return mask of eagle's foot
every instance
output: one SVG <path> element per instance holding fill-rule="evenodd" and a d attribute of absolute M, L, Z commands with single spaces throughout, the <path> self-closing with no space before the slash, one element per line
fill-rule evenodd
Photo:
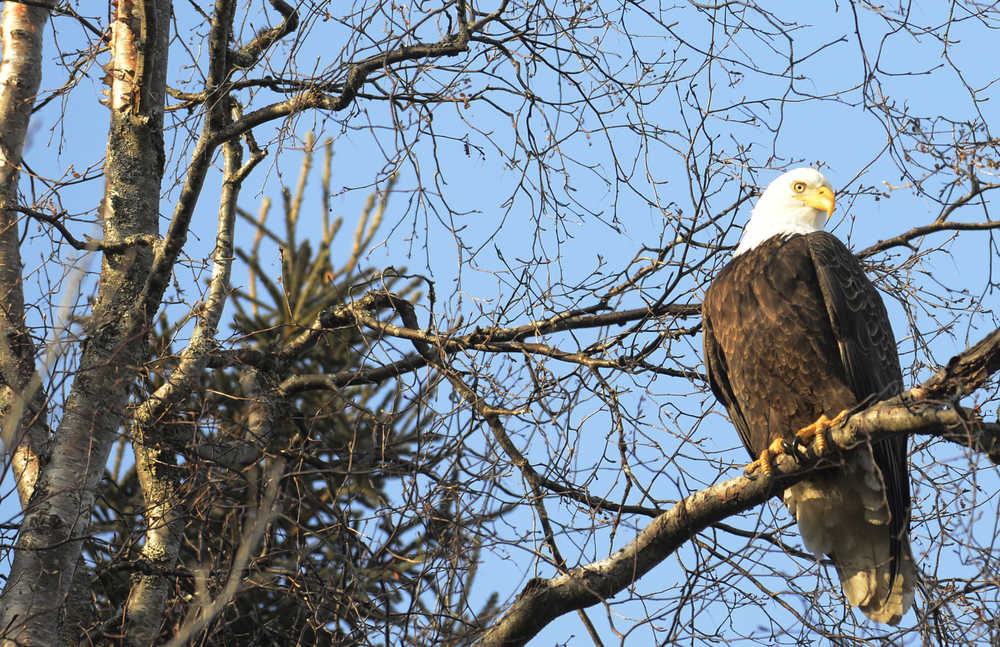
<path fill-rule="evenodd" d="M 796 461 L 801 463 L 808 460 L 809 456 L 803 450 L 807 448 L 806 445 L 802 444 L 798 438 L 791 439 L 793 440 L 783 439 L 783 446 L 786 454 L 788 454 L 794 457 Z"/>
<path fill-rule="evenodd" d="M 747 465 L 744 470 L 745 477 L 752 480 L 757 478 L 756 471 L 765 477 L 770 477 L 773 471 L 774 461 L 775 457 L 779 455 L 788 453 L 788 444 L 786 440 L 782 438 L 777 438 L 766 448 L 760 454 L 758 459 Z"/>
<path fill-rule="evenodd" d="M 795 436 L 794 442 L 797 448 L 804 448 L 810 446 L 815 438 L 817 453 L 815 455 L 820 456 L 826 453 L 827 447 L 826 434 L 829 429 L 844 421 L 851 412 L 848 410 L 843 410 L 832 419 L 828 418 L 825 414 L 821 415 L 819 419 L 798 431 Z"/>

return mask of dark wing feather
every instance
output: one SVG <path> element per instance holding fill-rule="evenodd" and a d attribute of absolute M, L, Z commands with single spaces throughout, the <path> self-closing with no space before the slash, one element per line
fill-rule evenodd
<path fill-rule="evenodd" d="M 703 312 L 703 347 L 707 373 L 711 389 L 716 398 L 722 403 L 730 414 L 732 422 L 736 428 L 744 445 L 749 453 L 754 456 L 755 452 L 751 442 L 750 429 L 739 405 L 730 382 L 728 368 L 723 351 L 715 336 L 710 317 L 707 312 Z"/>
<path fill-rule="evenodd" d="M 832 327 L 838 342 L 841 358 L 851 386 L 860 402 L 873 396 L 881 400 L 897 394 L 902 391 L 902 377 L 894 338 L 884 304 L 877 291 L 868 279 L 859 261 L 839 239 L 825 231 L 808 235 L 809 248 Z"/>
<path fill-rule="evenodd" d="M 796 430 L 815 421 L 822 413 L 834 413 L 857 404 L 843 371 L 836 340 L 829 324 L 826 306 L 818 286 L 814 265 L 805 236 L 774 237 L 755 248 L 732 259 L 717 275 L 705 294 L 703 306 L 705 361 L 713 392 L 727 409 L 751 457 L 756 458 L 775 438 L 790 438 Z"/>
<path fill-rule="evenodd" d="M 883 301 L 867 277 L 859 261 L 836 237 L 825 231 L 808 235 L 809 248 L 849 383 L 859 402 L 872 398 L 879 401 L 902 392 L 902 378 L 895 340 Z M 910 491 L 907 464 L 907 442 L 904 436 L 874 445 L 872 449 L 875 462 L 882 474 L 891 517 L 890 528 L 893 539 L 892 552 L 895 563 L 899 563 L 902 536 L 908 529 L 910 509 Z"/>

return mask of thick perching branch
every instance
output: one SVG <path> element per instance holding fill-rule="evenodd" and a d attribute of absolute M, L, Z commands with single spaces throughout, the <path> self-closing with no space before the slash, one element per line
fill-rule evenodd
<path fill-rule="evenodd" d="M 760 504 L 825 463 L 801 466 L 792 457 L 782 455 L 771 477 L 751 480 L 741 476 L 693 493 L 656 518 L 627 545 L 609 557 L 577 568 L 549 579 L 537 578 L 530 581 L 511 606 L 486 632 L 478 643 L 479 647 L 510 647 L 524 644 L 550 622 L 564 613 L 596 604 L 611 597 L 636 581 L 696 534 L 710 525 Z M 955 358 L 929 380 L 897 398 L 871 406 L 830 430 L 830 439 L 835 446 L 846 449 L 881 440 L 895 434 L 935 434 L 984 454 L 1000 465 L 1000 424 L 984 422 L 960 408 L 944 404 L 929 396 L 945 394 L 959 396 L 971 393 L 1000 369 L 1000 329 Z"/>
<path fill-rule="evenodd" d="M 654 519 L 631 543 L 606 559 L 573 569 L 549 579 L 533 579 L 506 613 L 482 637 L 481 645 L 521 645 L 562 613 L 597 604 L 629 586 L 699 532 L 714 523 L 754 507 L 812 471 L 832 464 L 838 457 L 829 454 L 802 466 L 789 456 L 779 457 L 773 477 L 750 480 L 741 476 L 694 493 Z M 984 422 L 973 413 L 951 403 L 978 390 L 1000 369 L 1000 329 L 953 359 L 923 384 L 897 397 L 866 408 L 829 432 L 833 446 L 846 450 L 896 434 L 935 435 L 988 456 L 995 463 L 1000 464 L 1000 424 Z M 447 373 L 448 350 L 455 350 L 455 339 L 420 329 L 410 303 L 384 292 L 372 292 L 360 299 L 325 312 L 314 328 L 303 333 L 285 351 L 296 354 L 313 343 L 323 331 L 342 326 L 358 326 L 413 342 L 421 359 Z M 537 497 L 541 488 L 559 490 L 540 476 L 527 459 L 508 439 L 499 418 L 508 413 L 488 406 L 457 375 L 449 375 L 454 387 L 489 425 L 499 445 L 524 476 Z M 381 309 L 394 310 L 403 320 L 400 326 L 377 320 L 372 314 Z M 280 387 L 284 393 L 308 387 L 306 376 L 292 376 Z M 552 544 L 552 532 L 546 531 L 546 543 Z M 334 376 L 312 376 L 317 379 L 335 380 Z M 516 338 L 521 332 L 507 332 Z M 581 500 L 567 491 L 564 495 Z"/>
<path fill-rule="evenodd" d="M 987 379 L 1000 370 L 1000 329 L 994 331 L 968 350 L 952 358 L 947 365 L 937 371 L 934 376 L 912 391 L 911 397 L 915 399 L 945 398 L 956 399 L 970 394 L 984 384 Z"/>

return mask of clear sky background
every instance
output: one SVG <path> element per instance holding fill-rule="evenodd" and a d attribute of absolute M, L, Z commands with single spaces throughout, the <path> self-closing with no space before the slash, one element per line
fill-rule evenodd
<path fill-rule="evenodd" d="M 519 154 L 510 120 L 484 103 L 442 105 L 434 111 L 434 140 L 426 132 L 409 143 L 410 156 L 397 158 L 400 132 L 367 127 L 388 121 L 384 107 L 363 102 L 349 120 L 311 112 L 256 133 L 271 154 L 246 184 L 240 206 L 254 212 L 263 195 L 278 199 L 280 186 L 295 183 L 302 154 L 296 150 L 309 130 L 334 139 L 334 214 L 345 217 L 347 232 L 370 192 L 398 170 L 399 180 L 376 245 L 362 264 L 401 267 L 429 276 L 436 286 L 435 323 L 442 326 L 460 316 L 490 322 L 493 312 L 517 312 L 500 323 L 524 323 L 576 304 L 563 287 L 590 279 L 595 269 L 609 275 L 622 270 L 644 246 L 658 247 L 676 219 L 725 209 L 746 186 L 763 186 L 788 167 L 818 164 L 839 192 L 839 205 L 829 228 L 856 250 L 930 220 L 968 187 L 952 191 L 936 178 L 917 191 L 900 170 L 903 151 L 887 148 L 887 123 L 872 106 L 880 101 L 916 115 L 941 115 L 935 141 L 945 141 L 970 121 L 987 125 L 980 137 L 996 137 L 1000 116 L 995 53 L 998 34 L 974 20 L 955 20 L 949 43 L 901 30 L 876 11 L 833 2 L 767 3 L 786 25 L 772 25 L 748 9 L 743 19 L 771 31 L 771 37 L 748 38 L 746 32 L 710 24 L 703 9 L 685 3 L 669 10 L 672 38 L 639 11 L 611 10 L 618 22 L 593 31 L 624 76 L 639 74 L 628 61 L 627 32 L 648 61 L 665 51 L 672 64 L 652 67 L 651 75 L 690 76 L 686 83 L 642 86 L 645 106 L 641 114 L 622 109 L 604 124 L 585 111 L 581 123 L 548 122 L 551 132 L 567 134 L 548 162 L 566 168 L 551 191 L 568 206 L 557 211 L 535 199 L 539 189 L 509 162 Z M 874 259 L 897 272 L 876 275 L 882 288 L 896 281 L 964 286 L 967 298 L 983 303 L 979 313 L 940 335 L 930 314 L 904 301 L 886 298 L 911 384 L 997 326 L 993 234 L 969 232 L 956 239 L 939 233 L 920 245 L 944 248 L 903 267 L 899 250 Z M 660 377 L 621 394 L 624 406 L 664 432 L 662 438 L 636 438 L 635 457 L 650 460 L 647 485 L 663 505 L 709 483 L 738 475 L 746 456 L 728 419 L 712 414 L 699 424 L 675 411 L 714 406 L 710 395 L 679 378 Z M 45 179 L 80 174 L 82 181 L 56 206 L 78 216 L 77 233 L 94 235 L 108 118 L 99 102 L 102 71 L 90 68 L 75 91 L 36 114 L 25 159 L 38 178 L 21 180 L 29 200 L 45 200 Z M 634 591 L 649 598 L 590 612 L 606 644 L 647 644 L 664 639 L 666 628 L 632 623 L 661 605 L 658 595 L 698 561 L 688 547 L 637 582 Z M 606 457 L 615 452 L 608 413 L 591 401 L 581 403 L 577 464 L 581 472 L 601 463 L 588 487 L 608 499 L 623 495 L 623 484 Z M 554 575 L 552 568 L 535 562 L 532 545 L 486 552 L 476 595 L 481 602 L 495 589 L 503 598 L 516 595 L 530 577 Z M 765 602 L 728 617 L 722 605 L 709 606 L 686 620 L 704 632 L 703 645 L 728 637 L 727 623 L 759 626 L 762 641 L 788 620 L 776 605 Z M 189 260 L 175 277 L 186 298 L 193 297 L 214 242 L 216 195 L 205 191 L 186 252 Z M 288 53 L 285 70 L 322 68 L 331 56 L 326 44 L 346 35 L 334 21 L 303 23 L 303 37 Z M 602 558 L 631 539 L 646 519 L 631 519 L 615 531 L 561 536 L 564 551 L 574 563 Z M 31 227 L 24 259 L 35 290 L 64 289 L 74 270 L 96 271 L 98 259 L 85 254 L 59 277 L 37 271 L 51 252 L 49 240 Z M 678 463 L 663 458 L 683 449 L 677 439 L 686 437 L 717 456 L 718 468 L 688 475 L 670 472 Z M 931 496 L 937 460 L 966 470 L 970 461 L 958 449 L 947 455 L 917 453 L 916 496 Z M 590 644 L 583 627 L 573 613 L 548 626 L 532 645 Z M 56 18 L 48 31 L 46 58 L 71 49 L 86 36 L 69 18 Z M 914 25 L 938 25 L 962 11 L 960 4 L 923 2 L 905 6 Z M 787 514 L 775 502 L 730 522 L 744 529 L 788 523 Z M 521 436 L 531 461 L 543 465 L 560 441 L 542 430 Z M 179 128 L 168 133 L 168 171 L 186 163 L 192 135 Z M 995 533 L 997 504 L 990 497 L 970 532 L 988 543 Z M 937 555 L 935 528 L 926 525 L 914 531 L 914 552 Z M 544 110 L 520 112 L 521 132 L 544 132 Z M 316 174 L 304 212 L 316 214 L 304 230 L 320 224 L 319 178 Z M 543 99 L 565 93 L 539 71 L 530 86 Z M 65 71 L 48 62 L 41 87 L 51 90 L 65 82 Z M 510 517 L 510 542 L 536 522 L 526 513 Z M 709 158 L 716 173 L 706 189 L 691 182 Z M 955 213 L 954 220 L 983 220 L 983 206 L 973 204 Z M 999 483 L 989 467 L 980 480 L 983 496 L 993 497 Z M 638 192 L 614 180 L 611 149 Z M 179 187 L 165 184 L 161 211 L 166 222 Z M 630 309 L 659 298 L 654 284 L 642 296 L 616 305 Z M 196 23 L 186 3 L 175 3 L 181 31 Z M 795 82 L 759 71 L 780 69 L 795 60 Z M 701 53 L 711 47 L 727 62 L 703 68 Z M 198 74 L 175 60 L 171 83 Z M 700 338 L 691 341 L 688 362 L 700 370 Z M 581 522 L 578 511 L 553 504 L 571 526 Z M 700 301 L 700 287 L 692 282 L 680 291 L 691 301 Z M 639 138 L 636 127 L 663 130 L 653 141 Z M 974 569 L 956 552 L 947 568 Z M 510 472 L 505 484 L 523 493 L 522 479 Z M 249 228 L 242 222 L 237 245 L 249 246 Z M 247 35 L 265 21 L 258 16 L 242 26 Z M 723 584 L 729 596 L 748 584 L 734 581 Z M 740 226 L 749 215 L 749 202 L 732 219 Z M 979 169 L 984 181 L 998 181 L 996 170 Z M 426 300 L 418 310 L 423 322 L 432 317 Z M 518 282 L 526 271 L 534 274 L 528 290 Z M 801 610 L 806 598 L 789 595 L 789 603 Z M 49 323 L 58 312 L 31 312 Z M 273 249 L 270 268 L 280 274 L 278 255 Z M 787 570 L 796 572 L 805 562 L 788 560 Z M 731 230 L 724 241 L 734 245 L 740 232 Z M 898 16 L 899 7 L 884 7 L 884 16 Z M 470 95 L 485 83 L 473 77 Z M 421 184 L 430 191 L 424 197 L 413 190 Z M 247 275 L 237 267 L 233 283 Z M 350 236 L 341 235 L 345 255 Z"/>

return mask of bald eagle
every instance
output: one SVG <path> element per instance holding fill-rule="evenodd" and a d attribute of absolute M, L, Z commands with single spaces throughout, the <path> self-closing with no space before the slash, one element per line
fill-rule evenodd
<path fill-rule="evenodd" d="M 770 472 L 774 455 L 792 448 L 788 441 L 822 439 L 831 422 L 863 402 L 887 398 L 902 391 L 902 377 L 894 338 L 884 304 L 852 252 L 823 228 L 835 206 L 835 196 L 827 179 L 815 169 L 803 168 L 786 172 L 771 183 L 758 200 L 732 259 L 716 276 L 703 301 L 704 356 L 711 389 L 724 406 L 754 462 L 747 466 L 748 474 Z M 908 539 L 910 496 L 905 437 L 866 446 L 848 455 L 842 467 L 818 472 L 783 492 L 785 505 L 796 520 L 806 547 L 819 557 L 826 553 L 834 562 L 847 600 L 875 621 L 896 625 L 912 604 L 915 574 Z"/>

